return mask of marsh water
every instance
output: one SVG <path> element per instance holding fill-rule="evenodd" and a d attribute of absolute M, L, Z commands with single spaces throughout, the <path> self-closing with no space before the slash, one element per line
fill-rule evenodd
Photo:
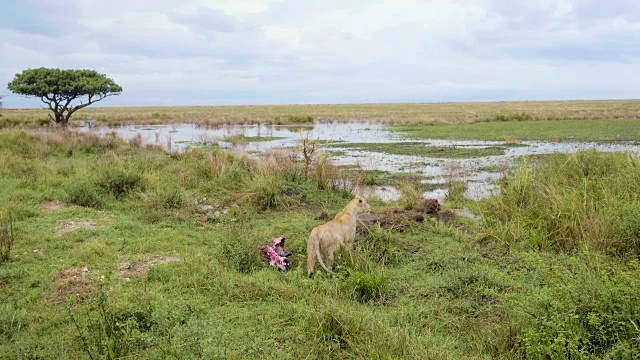
<path fill-rule="evenodd" d="M 466 198 L 481 199 L 497 191 L 496 183 L 522 156 L 548 154 L 556 152 L 569 153 L 590 149 L 601 151 L 627 151 L 640 154 L 640 144 L 628 142 L 623 143 L 526 141 L 505 143 L 501 141 L 421 139 L 412 138 L 379 123 L 355 122 L 320 123 L 306 126 L 268 125 L 231 125 L 207 127 L 190 124 L 155 125 L 130 125 L 114 127 L 93 127 L 89 121 L 80 126 L 80 132 L 94 132 L 102 136 L 112 132 L 126 140 L 137 139 L 143 144 L 161 145 L 166 151 L 183 151 L 188 148 L 215 145 L 236 151 L 259 155 L 267 151 L 300 146 L 303 139 L 313 140 L 324 146 L 330 145 L 329 154 L 336 165 L 351 166 L 364 170 L 377 170 L 392 173 L 411 173 L 419 176 L 432 190 L 425 192 L 425 196 L 442 200 L 447 196 L 447 182 L 461 180 L 467 183 Z M 371 150 L 364 146 L 356 148 L 341 147 L 342 144 L 362 144 L 420 143 L 420 146 L 446 149 L 484 149 L 492 147 L 504 148 L 503 153 L 496 155 L 451 158 L 444 155 L 433 157 L 422 155 L 401 155 Z M 356 190 L 366 196 L 374 195 L 389 200 L 397 198 L 400 192 L 392 186 L 361 186 Z"/>

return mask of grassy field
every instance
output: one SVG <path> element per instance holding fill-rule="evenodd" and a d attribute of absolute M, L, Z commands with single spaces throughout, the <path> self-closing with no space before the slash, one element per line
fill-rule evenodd
<path fill-rule="evenodd" d="M 554 156 L 537 165 L 527 164 L 501 183 L 501 196 L 470 205 L 483 219 L 433 218 L 388 229 L 373 226 L 361 236 L 351 257 L 344 253 L 336 276 L 305 278 L 306 239 L 311 228 L 323 222 L 314 219 L 324 211 L 332 217 L 350 198 L 351 177 L 320 156 L 307 168 L 288 153 L 274 153 L 257 160 L 215 149 L 172 154 L 136 143 L 56 131 L 25 132 L 11 128 L 0 133 L 0 358 L 41 359 L 78 358 L 106 359 L 129 358 L 193 359 L 206 358 L 446 359 L 635 358 L 640 351 L 640 226 L 640 159 L 631 155 L 587 153 Z M 293 270 L 284 274 L 266 266 L 257 249 L 258 245 L 283 233 L 287 238 L 287 249 L 295 253 Z M 409 209 L 420 201 L 407 189 L 398 203 Z M 372 199 L 373 212 L 384 213 L 394 205 Z"/>
<path fill-rule="evenodd" d="M 469 124 L 460 124 L 455 126 L 439 125 L 428 126 L 416 125 L 399 126 L 394 129 L 412 137 L 419 138 L 464 139 L 474 139 L 508 141 L 529 140 L 576 141 L 640 141 L 640 119 L 611 119 L 609 120 L 578 120 L 556 121 L 527 121 L 493 122 Z"/>
<path fill-rule="evenodd" d="M 329 148 L 348 149 L 375 152 L 398 155 L 409 155 L 439 158 L 468 158 L 497 155 L 503 155 L 507 146 L 498 146 L 479 148 L 471 148 L 448 146 L 428 146 L 423 143 L 417 142 L 396 142 L 394 143 L 340 143 L 329 145 Z"/>
<path fill-rule="evenodd" d="M 205 125 L 266 123 L 271 124 L 305 124 L 317 121 L 377 121 L 393 124 L 455 124 L 494 121 L 561 120 L 612 119 L 629 118 L 634 119 L 640 117 L 640 100 L 603 100 L 599 101 L 543 101 L 507 102 L 432 103 L 386 104 L 348 104 L 248 106 L 192 106 L 170 107 L 90 107 L 80 110 L 69 123 L 72 127 L 79 120 L 92 120 L 100 124 L 121 124 L 125 123 L 148 124 L 173 123 L 193 123 Z M 4 109 L 4 117 L 0 122 L 12 124 L 41 124 L 47 121 L 47 109 Z"/>

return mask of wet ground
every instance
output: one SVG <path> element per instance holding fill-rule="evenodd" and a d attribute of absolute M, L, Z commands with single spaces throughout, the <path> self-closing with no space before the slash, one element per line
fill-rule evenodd
<path fill-rule="evenodd" d="M 114 127 L 94 127 L 88 122 L 80 126 L 80 131 L 89 131 L 104 135 L 113 132 L 126 140 L 137 139 L 144 144 L 160 145 L 169 151 L 182 151 L 188 147 L 213 145 L 256 154 L 271 150 L 300 146 L 303 139 L 314 140 L 326 147 L 336 165 L 354 166 L 363 170 L 375 170 L 416 174 L 433 189 L 423 194 L 428 198 L 444 199 L 447 195 L 447 184 L 452 181 L 462 180 L 467 183 L 466 198 L 477 199 L 486 197 L 496 190 L 495 181 L 501 178 L 518 159 L 526 155 L 542 155 L 556 152 L 571 153 L 592 148 L 601 151 L 628 151 L 640 154 L 640 145 L 636 143 L 562 142 L 541 141 L 503 142 L 499 141 L 414 139 L 393 131 L 383 124 L 359 122 L 355 123 L 321 123 L 307 126 L 259 125 L 242 125 L 207 127 L 185 124 L 143 126 L 133 125 Z M 375 195 L 388 200 L 397 198 L 400 192 L 390 185 L 380 186 L 362 186 L 357 190 L 365 196 Z M 499 152 L 487 156 L 480 150 L 500 148 Z M 439 149 L 431 155 L 426 155 L 423 147 Z M 401 143 L 402 152 L 394 151 L 393 143 Z M 415 156 L 411 154 L 410 146 L 416 146 Z M 460 157 L 468 152 L 470 157 Z M 346 144 L 358 144 L 352 147 Z"/>

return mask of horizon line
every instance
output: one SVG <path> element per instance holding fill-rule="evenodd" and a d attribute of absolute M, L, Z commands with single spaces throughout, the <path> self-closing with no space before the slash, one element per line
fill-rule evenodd
<path fill-rule="evenodd" d="M 117 105 L 93 106 L 90 108 L 120 108 L 173 107 L 242 107 L 285 106 L 330 106 L 353 105 L 417 105 L 422 104 L 426 105 L 433 104 L 458 104 L 481 103 L 533 103 L 537 102 L 541 103 L 548 102 L 596 102 L 619 101 L 640 101 L 640 98 L 607 98 L 603 99 L 555 99 L 535 100 L 531 99 L 513 100 L 477 100 L 455 101 L 426 101 L 420 102 L 416 101 L 400 102 L 372 102 L 318 103 L 269 103 L 223 104 L 193 104 L 171 105 Z M 39 109 L 50 110 L 44 104 L 43 107 L 10 107 L 4 106 L 4 110 L 35 109 Z"/>

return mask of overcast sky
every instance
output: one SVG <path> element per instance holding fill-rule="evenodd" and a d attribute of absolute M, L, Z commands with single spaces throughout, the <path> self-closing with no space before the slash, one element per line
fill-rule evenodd
<path fill-rule="evenodd" d="M 496 0 L 391 0 L 387 1 L 367 0 L 189 0 L 2 0 L 0 9 L 0 94 L 10 95 L 4 100 L 7 107 L 40 106 L 39 102 L 10 94 L 5 85 L 21 70 L 35 67 L 88 68 L 104 73 L 125 89 L 120 96 L 108 98 L 99 105 L 167 105 L 407 102 L 561 99 L 639 98 L 640 89 L 640 0 L 548 0 L 526 1 Z"/>

